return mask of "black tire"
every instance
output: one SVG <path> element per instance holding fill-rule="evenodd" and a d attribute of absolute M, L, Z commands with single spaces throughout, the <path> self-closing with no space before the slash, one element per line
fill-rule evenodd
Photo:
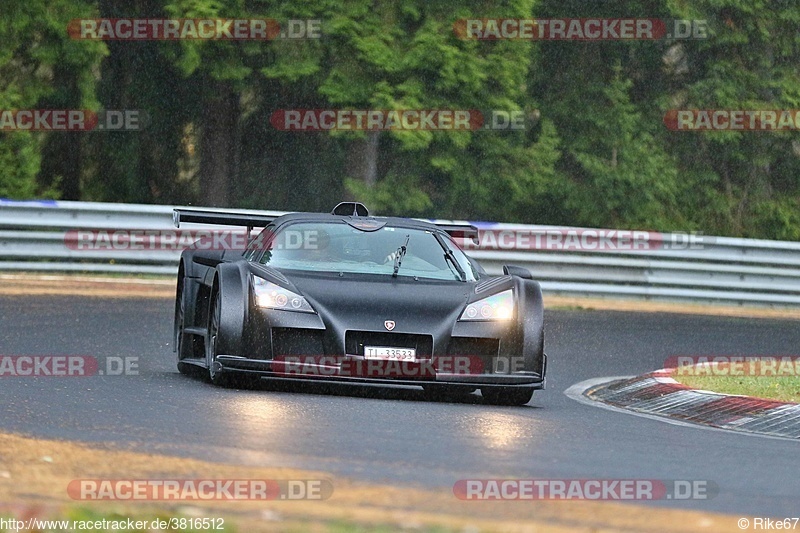
<path fill-rule="evenodd" d="M 205 345 L 206 349 L 206 361 L 208 373 L 208 380 L 213 384 L 218 386 L 227 387 L 235 386 L 235 381 L 232 375 L 223 371 L 216 367 L 220 364 L 216 362 L 216 346 L 219 329 L 221 308 L 220 293 L 216 289 L 212 295 L 208 320 L 208 328 Z"/>
<path fill-rule="evenodd" d="M 179 280 L 176 296 L 175 321 L 175 350 L 177 354 L 177 367 L 179 372 L 184 375 L 191 375 L 192 365 L 182 362 L 182 360 L 190 356 L 189 351 L 185 345 L 185 336 L 183 332 L 185 325 L 185 306 L 183 292 L 183 285 L 182 280 Z"/>
<path fill-rule="evenodd" d="M 521 406 L 527 404 L 532 398 L 535 389 L 532 387 L 486 387 L 481 389 L 481 394 L 487 404 L 497 405 Z"/>

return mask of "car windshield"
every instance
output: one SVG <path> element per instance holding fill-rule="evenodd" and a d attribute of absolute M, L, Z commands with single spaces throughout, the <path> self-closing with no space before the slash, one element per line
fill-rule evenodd
<path fill-rule="evenodd" d="M 439 236 L 430 231 L 392 226 L 385 226 L 372 231 L 363 231 L 343 222 L 298 222 L 280 228 L 272 237 L 260 262 L 275 268 L 305 271 L 392 275 L 441 280 L 473 281 L 478 278 L 469 261 L 460 249 L 446 236 Z"/>

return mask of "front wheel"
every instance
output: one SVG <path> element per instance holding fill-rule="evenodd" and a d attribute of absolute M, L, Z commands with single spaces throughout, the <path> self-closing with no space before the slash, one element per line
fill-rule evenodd
<path fill-rule="evenodd" d="M 229 386 L 234 385 L 230 375 L 223 372 L 220 364 L 217 360 L 217 340 L 219 333 L 219 328 L 221 312 L 220 294 L 218 290 L 214 292 L 208 322 L 208 328 L 205 346 L 206 346 L 206 361 L 208 372 L 208 378 L 211 383 L 218 386 Z"/>
<path fill-rule="evenodd" d="M 248 389 L 257 386 L 259 382 L 258 376 L 251 376 L 245 373 L 229 372 L 225 372 L 217 360 L 217 341 L 219 334 L 219 330 L 221 311 L 221 304 L 219 291 L 216 291 L 213 297 L 211 310 L 209 317 L 206 345 L 207 378 L 212 384 L 223 387 L 232 388 L 243 388 Z"/>
<path fill-rule="evenodd" d="M 481 389 L 481 394 L 485 402 L 490 404 L 497 405 L 522 406 L 527 404 L 532 398 L 535 389 L 532 387 L 485 387 Z"/>
<path fill-rule="evenodd" d="M 177 353 L 177 367 L 180 373 L 186 375 L 191 375 L 191 365 L 182 361 L 189 356 L 187 348 L 185 344 L 185 335 L 184 331 L 185 323 L 185 308 L 182 284 L 179 280 L 176 298 L 175 321 L 175 350 Z"/>

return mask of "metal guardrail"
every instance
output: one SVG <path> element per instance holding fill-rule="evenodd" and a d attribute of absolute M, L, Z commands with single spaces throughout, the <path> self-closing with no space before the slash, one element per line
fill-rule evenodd
<path fill-rule="evenodd" d="M 800 243 L 719 237 L 702 237 L 694 247 L 674 245 L 686 237 L 679 234 L 647 234 L 651 245 L 641 249 L 607 249 L 594 251 L 564 246 L 525 249 L 513 242 L 485 244 L 467 252 L 480 262 L 490 274 L 500 274 L 505 263 L 529 268 L 546 293 L 621 298 L 769 305 L 783 307 L 800 307 Z M 134 274 L 176 274 L 180 250 L 117 249 L 110 245 L 104 249 L 80 249 L 73 245 L 77 230 L 174 232 L 211 230 L 213 227 L 188 224 L 176 230 L 172 223 L 172 206 L 54 201 L 18 201 L 0 200 L 0 270 L 13 271 L 117 273 Z M 485 234 L 539 234 L 596 231 L 577 228 L 487 223 L 474 223 Z M 236 209 L 240 212 L 277 216 L 280 212 Z M 669 245 L 660 247 L 658 238 Z"/>

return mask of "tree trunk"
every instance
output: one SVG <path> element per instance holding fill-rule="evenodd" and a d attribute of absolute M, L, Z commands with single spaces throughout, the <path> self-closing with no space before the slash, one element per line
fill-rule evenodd
<path fill-rule="evenodd" d="M 81 185 L 80 181 L 82 160 L 81 155 L 81 138 L 84 134 L 80 132 L 71 132 L 64 136 L 64 143 L 62 183 L 62 199 L 67 200 L 81 200 Z"/>
<path fill-rule="evenodd" d="M 205 206 L 229 206 L 232 200 L 232 180 L 236 178 L 237 145 L 236 140 L 239 112 L 239 97 L 228 82 L 216 82 L 214 86 L 216 90 L 214 96 L 207 101 L 203 115 L 201 149 L 200 177 L 201 199 Z"/>
<path fill-rule="evenodd" d="M 82 140 L 84 133 L 77 131 L 69 132 L 55 132 L 48 134 L 45 144 L 40 172 L 40 178 L 45 184 L 50 184 L 55 176 L 60 176 L 61 180 L 58 186 L 62 200 L 81 200 L 81 190 Z M 63 65 L 58 65 L 53 70 L 54 85 L 62 90 L 50 99 L 41 102 L 43 108 L 80 110 L 81 96 L 74 70 Z"/>
<path fill-rule="evenodd" d="M 375 184 L 377 180 L 378 170 L 378 161 L 379 131 L 368 131 L 365 139 L 359 139 L 350 143 L 347 161 L 347 175 L 353 178 L 363 180 L 367 185 L 371 186 Z"/>

